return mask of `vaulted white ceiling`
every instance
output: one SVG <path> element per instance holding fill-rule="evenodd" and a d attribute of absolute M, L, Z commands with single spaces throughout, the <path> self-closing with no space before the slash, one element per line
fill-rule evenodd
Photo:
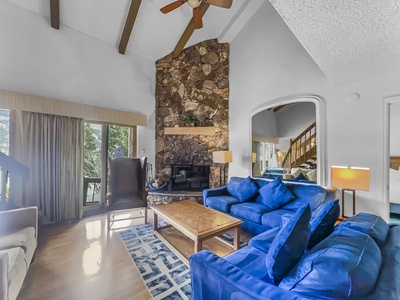
<path fill-rule="evenodd" d="M 184 4 L 179 8 L 165 15 L 160 12 L 160 8 L 176 0 L 143 0 L 141 4 L 129 42 L 127 52 L 136 54 L 154 61 L 172 52 L 192 17 L 192 11 L 188 4 Z M 60 34 L 62 34 L 62 26 L 67 26 L 103 41 L 118 47 L 128 11 L 132 0 L 60 0 L 60 19 L 61 23 Z M 234 0 L 231 9 L 224 9 L 211 5 L 203 18 L 204 27 L 194 32 L 187 45 L 191 45 L 207 39 L 219 38 L 229 43 L 241 27 L 232 26 L 236 20 L 242 27 L 264 0 Z M 48 18 L 50 14 L 50 0 L 6 0 L 15 4 L 38 13 Z"/>
<path fill-rule="evenodd" d="M 400 69 L 400 0 L 269 0 L 303 46 L 330 81 L 337 85 L 359 80 Z M 192 17 L 191 8 L 186 4 L 165 16 L 158 9 L 175 0 L 143 0 L 128 45 L 127 52 L 136 54 L 154 61 L 172 52 Z M 63 26 L 67 26 L 115 46 L 117 51 L 124 24 L 131 0 L 60 0 L 61 35 Z M 186 46 L 192 45 L 207 39 L 217 38 L 222 42 L 231 42 L 240 30 L 266 0 L 234 0 L 231 9 L 226 9 L 210 6 L 203 19 L 204 27 L 194 32 Z M 38 13 L 48 18 L 50 9 L 48 0 L 6 0 L 15 4 Z"/>

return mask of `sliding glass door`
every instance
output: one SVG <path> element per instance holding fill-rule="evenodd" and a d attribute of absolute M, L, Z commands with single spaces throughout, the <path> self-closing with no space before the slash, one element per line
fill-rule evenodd
<path fill-rule="evenodd" d="M 105 198 L 108 191 L 108 183 L 107 185 L 108 172 L 107 157 L 132 157 L 136 156 L 136 127 L 129 127 L 85 122 L 84 149 L 84 206 L 89 206 L 95 204 L 99 205 L 105 203 Z"/>

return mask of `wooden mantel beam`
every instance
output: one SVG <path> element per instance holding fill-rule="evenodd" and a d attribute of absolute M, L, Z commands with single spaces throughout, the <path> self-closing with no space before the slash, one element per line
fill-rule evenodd
<path fill-rule="evenodd" d="M 51 27 L 55 29 L 59 30 L 60 26 L 60 5 L 59 0 L 50 0 L 50 13 Z"/>
<path fill-rule="evenodd" d="M 133 27 L 138 13 L 141 3 L 142 0 L 131 0 L 131 3 L 127 17 L 124 28 L 119 45 L 119 53 L 121 54 L 125 54 L 125 53 Z"/>
<path fill-rule="evenodd" d="M 186 44 L 195 30 L 194 22 L 193 18 L 192 18 L 184 32 L 172 53 L 172 58 L 176 58 L 180 55 Z M 200 6 L 199 9 L 202 17 L 203 17 L 207 10 L 209 6 L 209 4 L 203 1 Z"/>

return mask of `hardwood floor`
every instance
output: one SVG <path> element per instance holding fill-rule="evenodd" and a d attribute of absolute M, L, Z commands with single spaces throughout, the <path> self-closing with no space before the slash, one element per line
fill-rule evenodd
<path fill-rule="evenodd" d="M 35 299 L 56 300 L 66 299 L 70 300 L 91 299 L 101 300 L 105 299 L 116 300 L 137 300 L 152 299 L 121 239 L 117 231 L 107 232 L 106 213 L 94 216 L 86 217 L 79 221 L 63 224 L 44 226 L 39 229 L 39 239 L 34 261 L 30 267 L 17 300 Z M 188 251 L 193 251 L 193 242 L 181 234 L 171 233 L 169 237 L 175 244 L 179 243 L 179 249 L 189 257 Z M 208 249 L 222 256 L 234 250 L 220 243 L 214 243 L 210 241 L 204 243 L 204 249 Z M 143 218 L 134 220 L 117 222 L 118 226 L 131 226 L 143 224 Z M 148 223 L 153 224 L 153 213 L 149 208 L 148 213 Z M 248 233 L 241 232 L 241 238 L 247 241 L 252 237 Z"/>
<path fill-rule="evenodd" d="M 39 229 L 39 239 L 34 261 L 30 267 L 18 297 L 19 300 L 32 299 L 66 299 L 71 300 L 88 299 L 136 299 L 152 299 L 121 239 L 118 233 L 111 231 L 107 234 L 106 214 L 84 218 L 78 222 L 45 226 Z M 143 219 L 136 219 L 124 224 L 122 220 L 119 226 L 138 225 L 143 223 Z M 152 222 L 152 213 L 149 213 L 148 223 Z"/>

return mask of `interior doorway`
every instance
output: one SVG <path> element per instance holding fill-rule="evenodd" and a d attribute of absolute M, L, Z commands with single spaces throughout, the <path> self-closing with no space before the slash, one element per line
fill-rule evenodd
<path fill-rule="evenodd" d="M 314 106 L 313 116 L 315 121 L 314 125 L 317 130 L 312 134 L 316 144 L 315 147 L 317 164 L 315 181 L 320 185 L 326 185 L 329 179 L 328 170 L 326 163 L 327 150 L 326 145 L 326 103 L 321 97 L 314 95 L 308 95 L 300 96 L 290 96 L 270 101 L 256 108 L 253 112 L 250 120 L 251 124 L 251 130 L 252 138 L 250 146 L 250 173 L 254 175 L 253 170 L 256 170 L 254 163 L 260 163 L 258 157 L 260 157 L 253 147 L 255 139 L 260 139 L 259 135 L 256 131 L 256 122 L 255 118 L 263 112 L 273 110 L 278 111 L 283 110 L 285 106 L 289 106 L 299 104 L 308 104 L 308 106 Z M 273 154 L 276 155 L 276 159 L 279 164 L 280 156 L 285 155 L 290 143 L 287 140 L 281 144 L 281 140 L 278 134 L 277 136 L 272 136 L 272 141 L 269 139 L 262 142 L 277 144 L 276 139 L 279 139 L 279 144 L 281 145 L 276 146 Z M 276 122 L 272 122 L 272 124 L 261 126 L 261 131 L 263 134 L 267 130 L 274 129 L 276 132 Z M 282 126 L 286 129 L 291 122 L 290 118 L 286 120 L 281 118 L 281 122 L 278 122 L 278 126 Z M 274 175 L 284 172 L 281 170 L 274 170 Z M 297 110 L 297 117 L 299 117 L 301 112 Z M 259 118 L 265 123 L 266 118 Z M 297 126 L 301 128 L 305 126 Z M 262 166 L 257 169 L 260 170 Z"/>
<path fill-rule="evenodd" d="M 385 174 L 384 179 L 383 186 L 388 188 L 384 190 L 384 197 L 383 197 L 385 204 L 383 207 L 384 211 L 382 212 L 384 216 L 386 215 L 389 222 L 394 223 L 400 223 L 400 97 L 392 97 L 388 99 L 384 99 L 385 109 L 386 123 L 387 127 L 384 136 L 387 140 L 384 144 L 388 148 L 383 152 L 387 155 L 384 159 L 384 164 L 383 169 Z"/>

